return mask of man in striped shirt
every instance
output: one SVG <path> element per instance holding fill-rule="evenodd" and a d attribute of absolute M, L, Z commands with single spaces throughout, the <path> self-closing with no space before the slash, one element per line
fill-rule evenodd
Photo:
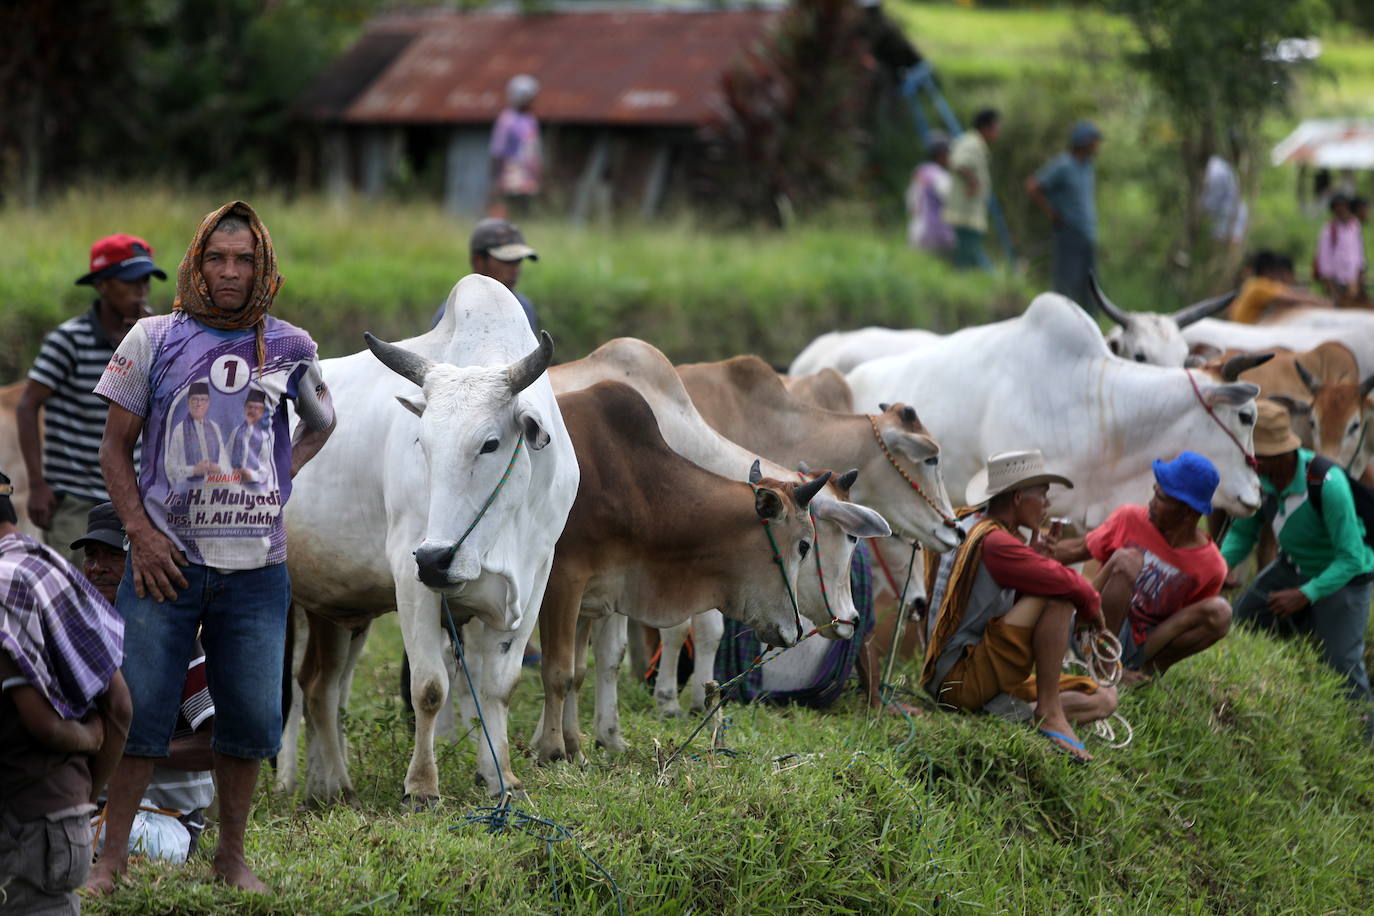
<path fill-rule="evenodd" d="M 150 313 L 148 302 L 151 275 L 165 281 L 167 275 L 153 263 L 151 245 L 133 235 L 119 234 L 100 239 L 91 247 L 89 272 L 75 282 L 95 287 L 98 297 L 89 312 L 66 321 L 47 335 L 30 373 L 17 410 L 20 445 L 30 481 L 29 519 L 45 532 L 45 542 L 80 564 L 82 557 L 68 546 L 85 533 L 88 511 L 109 499 L 97 458 L 109 405 L 92 392 L 120 341 L 139 318 Z M 44 410 L 41 438 L 39 432 L 39 408 Z"/>

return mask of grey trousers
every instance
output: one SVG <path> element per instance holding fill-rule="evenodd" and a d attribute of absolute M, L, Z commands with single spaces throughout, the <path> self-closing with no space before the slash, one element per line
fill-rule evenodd
<path fill-rule="evenodd" d="M 1346 679 L 1347 693 L 1354 702 L 1367 706 L 1371 701 L 1370 680 L 1363 661 L 1364 639 L 1369 614 L 1372 583 L 1368 577 L 1362 577 L 1287 619 L 1279 620 L 1266 607 L 1271 592 L 1299 587 L 1307 581 L 1283 556 L 1262 570 L 1234 605 L 1234 619 L 1282 635 L 1298 635 L 1317 638 L 1325 663 Z"/>
<path fill-rule="evenodd" d="M 1095 269 L 1095 243 L 1081 232 L 1067 226 L 1055 227 L 1053 235 L 1052 260 L 1052 270 L 1054 290 L 1075 302 L 1094 316 L 1098 312 L 1089 291 L 1088 272 Z"/>
<path fill-rule="evenodd" d="M 77 914 L 81 908 L 75 891 L 88 877 L 92 858 L 90 814 L 83 813 L 52 819 L 20 821 L 7 811 L 0 811 L 0 914 Z"/>

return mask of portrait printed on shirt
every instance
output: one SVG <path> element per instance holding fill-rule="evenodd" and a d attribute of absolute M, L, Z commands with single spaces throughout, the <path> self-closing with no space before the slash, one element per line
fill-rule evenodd
<path fill-rule="evenodd" d="M 270 538 L 284 500 L 277 486 L 273 420 L 282 397 L 287 375 L 279 372 L 259 376 L 240 353 L 221 352 L 209 363 L 205 376 L 188 378 L 182 391 L 171 397 L 162 470 L 165 477 L 164 507 L 167 524 L 186 540 L 199 544 L 226 538 Z"/>

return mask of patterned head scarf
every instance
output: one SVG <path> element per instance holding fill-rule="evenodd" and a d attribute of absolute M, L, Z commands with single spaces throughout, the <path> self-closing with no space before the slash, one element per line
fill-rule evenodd
<path fill-rule="evenodd" d="M 256 330 L 259 373 L 265 362 L 265 317 L 284 281 L 277 271 L 277 264 L 270 234 L 253 209 L 245 202 L 233 201 L 208 214 L 202 221 L 179 267 L 177 281 L 177 293 L 172 307 L 174 311 L 182 311 L 209 327 L 224 330 L 240 330 L 252 328 Z M 247 301 L 243 308 L 234 312 L 227 312 L 214 304 L 201 269 L 201 262 L 208 240 L 222 219 L 234 215 L 247 222 L 255 239 L 254 262 L 254 277 Z"/>

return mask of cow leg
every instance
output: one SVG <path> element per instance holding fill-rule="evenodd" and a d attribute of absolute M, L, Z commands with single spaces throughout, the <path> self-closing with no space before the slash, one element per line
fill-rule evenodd
<path fill-rule="evenodd" d="M 397 578 L 397 602 L 405 648 L 411 664 L 411 692 L 416 722 L 413 755 L 405 778 L 403 801 L 413 808 L 421 808 L 437 803 L 439 796 L 438 775 L 433 743 L 436 718 L 446 702 L 449 684 L 443 656 L 449 642 L 441 628 L 438 597 L 411 578 Z"/>
<path fill-rule="evenodd" d="M 714 609 L 694 616 L 691 623 L 694 648 L 694 661 L 693 672 L 690 680 L 691 692 L 691 712 L 696 713 L 704 712 L 706 706 L 705 684 L 714 678 L 715 657 L 724 632 L 724 619 L 720 611 Z"/>
<path fill-rule="evenodd" d="M 545 764 L 566 759 L 567 751 L 563 729 L 565 700 L 573 686 L 576 631 L 584 582 L 573 582 L 561 577 L 557 566 L 549 579 L 538 618 L 542 656 L 541 677 L 544 689 L 544 710 L 537 727 L 533 742 L 538 763 Z"/>
<path fill-rule="evenodd" d="M 647 632 L 649 628 L 635 620 L 628 620 L 627 629 L 627 640 L 629 664 L 631 675 L 638 682 L 643 682 L 647 673 L 649 656 Z"/>
<path fill-rule="evenodd" d="M 681 714 L 678 696 L 678 664 L 682 647 L 685 643 L 692 622 L 690 618 L 677 626 L 659 629 L 661 651 L 655 679 L 654 693 L 659 715 L 665 718 L 673 718 Z"/>
<path fill-rule="evenodd" d="M 585 616 L 580 616 L 575 631 L 574 654 L 574 674 L 571 688 L 564 699 L 563 712 L 563 737 L 568 760 L 581 764 L 586 762 L 581 747 L 580 716 L 580 693 L 585 681 L 587 652 L 592 629 L 599 621 L 590 620 Z"/>
<path fill-rule="evenodd" d="M 291 650 L 283 683 L 284 697 L 290 701 L 285 714 L 281 748 L 276 759 L 275 790 L 287 793 L 295 793 L 298 773 L 298 750 L 304 712 L 303 667 L 309 634 L 309 627 L 304 610 L 297 604 L 293 603 L 289 611 L 290 645 Z"/>
<path fill-rule="evenodd" d="M 594 732 L 597 744 L 615 753 L 622 753 L 628 748 L 621 732 L 618 714 L 618 674 L 626 646 L 628 618 L 621 614 L 611 613 L 598 620 L 595 627 L 595 655 L 597 670 L 595 693 Z"/>
<path fill-rule="evenodd" d="M 479 695 L 481 720 L 485 725 L 485 734 L 480 724 L 473 732 L 477 761 L 477 777 L 491 795 L 497 796 L 503 787 L 509 792 L 521 791 L 524 787 L 511 768 L 508 739 L 509 701 L 520 678 L 524 649 L 536 623 L 535 615 L 527 613 L 516 631 L 496 630 L 474 619 L 463 628 L 464 657 Z M 457 675 L 461 686 L 457 689 L 465 711 L 475 720 L 477 711 L 467 687 L 466 679 L 460 671 Z"/>
<path fill-rule="evenodd" d="M 348 746 L 346 734 L 342 724 L 344 711 L 348 708 L 351 698 L 351 689 L 356 668 L 370 632 L 371 621 L 349 631 L 350 635 L 347 652 L 339 681 L 340 702 L 338 708 L 338 720 L 337 733 L 340 759 L 347 760 L 348 754 Z"/>
<path fill-rule="evenodd" d="M 342 674 L 345 669 L 349 646 L 350 632 L 312 614 L 308 614 L 309 633 L 307 650 L 302 670 L 302 683 L 305 699 L 306 728 L 309 739 L 307 749 L 306 802 L 313 806 L 328 804 L 340 799 L 351 802 L 356 798 L 347 773 L 346 757 L 342 754 L 342 740 L 338 734 Z"/>

